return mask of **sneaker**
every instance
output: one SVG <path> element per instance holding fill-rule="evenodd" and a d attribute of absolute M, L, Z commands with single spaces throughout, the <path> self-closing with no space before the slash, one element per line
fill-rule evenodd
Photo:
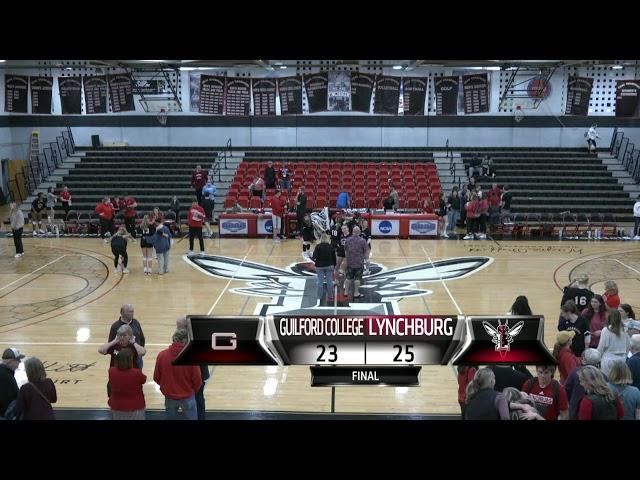
<path fill-rule="evenodd" d="M 115 274 L 121 273 L 121 270 L 118 268 L 117 267 L 114 271 Z"/>
<path fill-rule="evenodd" d="M 131 272 L 126 268 L 124 268 L 122 272 L 123 274 L 127 274 Z"/>
<path fill-rule="evenodd" d="M 200 251 L 199 254 L 199 256 L 204 256 L 205 254 L 205 252 L 204 251 Z M 166 273 L 168 273 L 167 271 Z"/>
<path fill-rule="evenodd" d="M 194 254 L 195 253 L 191 250 L 190 249 L 187 253 L 188 256 L 189 254 L 189 256 Z"/>
<path fill-rule="evenodd" d="M 18 253 L 14 255 L 14 258 L 20 258 L 23 254 Z"/>
<path fill-rule="evenodd" d="M 463 237 L 463 240 L 469 240 L 475 238 L 472 236 L 474 235 L 468 234 Z"/>
<path fill-rule="evenodd" d="M 640 235 L 637 235 L 632 238 L 635 240 L 640 240 Z"/>

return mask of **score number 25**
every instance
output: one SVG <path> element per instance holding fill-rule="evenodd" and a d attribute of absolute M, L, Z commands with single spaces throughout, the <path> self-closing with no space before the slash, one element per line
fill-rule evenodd
<path fill-rule="evenodd" d="M 413 345 L 408 344 L 402 345 L 397 344 L 392 346 L 397 352 L 393 360 L 395 362 L 399 362 L 412 363 L 415 358 L 413 351 Z M 319 350 L 319 354 L 316 360 L 318 362 L 324 362 L 333 363 L 337 361 L 337 346 L 332 344 L 326 346 L 321 344 L 316 346 Z"/>

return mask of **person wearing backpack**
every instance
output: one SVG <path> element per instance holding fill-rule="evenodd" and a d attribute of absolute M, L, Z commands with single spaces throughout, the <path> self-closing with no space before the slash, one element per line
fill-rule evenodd
<path fill-rule="evenodd" d="M 536 370 L 537 376 L 524 382 L 521 391 L 526 392 L 535 403 L 536 407 L 542 416 L 547 420 L 564 420 L 568 419 L 568 401 L 565 389 L 561 386 L 559 382 L 553 378 L 556 369 L 555 365 L 546 366 L 544 365 L 537 365 Z"/>
<path fill-rule="evenodd" d="M 592 366 L 586 366 L 578 371 L 579 382 L 584 389 L 586 394 L 580 402 L 578 414 L 578 420 L 619 420 L 623 418 L 624 414 L 624 409 L 619 397 L 608 385 L 605 377 L 600 370 Z"/>

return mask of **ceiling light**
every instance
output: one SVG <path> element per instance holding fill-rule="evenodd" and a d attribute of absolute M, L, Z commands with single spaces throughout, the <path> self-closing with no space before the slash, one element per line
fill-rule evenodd
<path fill-rule="evenodd" d="M 6 62 L 6 60 L 0 60 L 0 63 L 2 63 Z"/>
<path fill-rule="evenodd" d="M 500 67 L 498 66 L 488 66 L 490 67 L 485 67 L 485 70 L 492 71 L 499 71 L 500 69 Z"/>
<path fill-rule="evenodd" d="M 512 67 L 514 66 L 506 68 L 507 71 L 510 71 L 517 70 L 518 67 Z"/>
<path fill-rule="evenodd" d="M 180 67 L 180 71 L 191 71 L 196 70 L 196 67 Z"/>
<path fill-rule="evenodd" d="M 394 65 L 392 68 L 395 70 L 401 70 L 403 67 L 400 65 Z"/>
<path fill-rule="evenodd" d="M 283 69 L 287 69 L 287 66 L 286 65 L 282 65 L 278 68 Z"/>
<path fill-rule="evenodd" d="M 165 60 L 140 60 L 140 62 L 151 63 L 160 63 L 164 61 Z"/>
<path fill-rule="evenodd" d="M 622 65 L 614 65 L 610 68 L 618 70 L 620 69 L 622 69 L 625 67 Z"/>

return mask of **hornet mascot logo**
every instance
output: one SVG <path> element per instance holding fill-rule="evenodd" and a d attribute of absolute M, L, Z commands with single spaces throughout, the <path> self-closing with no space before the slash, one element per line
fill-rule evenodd
<path fill-rule="evenodd" d="M 512 327 L 508 327 L 508 318 L 503 325 L 499 319 L 497 327 L 492 326 L 491 324 L 485 321 L 482 322 L 484 328 L 487 333 L 492 339 L 492 341 L 495 345 L 495 350 L 499 352 L 503 355 L 510 350 L 510 345 L 513 341 L 515 336 L 517 336 L 521 331 L 524 325 L 523 321 L 518 322 Z"/>
<path fill-rule="evenodd" d="M 205 255 L 203 256 L 183 256 L 184 260 L 193 267 L 208 275 L 224 279 L 230 279 L 248 282 L 245 287 L 236 288 L 231 290 L 235 294 L 265 297 L 271 297 L 271 302 L 258 304 L 254 313 L 261 316 L 278 314 L 297 315 L 322 315 L 329 313 L 340 315 L 395 315 L 400 314 L 398 302 L 404 298 L 428 295 L 433 291 L 418 288 L 416 284 L 422 282 L 436 282 L 464 278 L 486 267 L 494 260 L 490 257 L 460 257 L 390 269 L 379 264 L 371 263 L 370 274 L 364 276 L 360 290 L 365 296 L 356 303 L 352 301 L 349 306 L 338 306 L 336 311 L 333 306 L 316 306 L 316 281 L 315 266 L 313 262 L 294 263 L 283 269 L 264 264 L 219 255 Z"/>

